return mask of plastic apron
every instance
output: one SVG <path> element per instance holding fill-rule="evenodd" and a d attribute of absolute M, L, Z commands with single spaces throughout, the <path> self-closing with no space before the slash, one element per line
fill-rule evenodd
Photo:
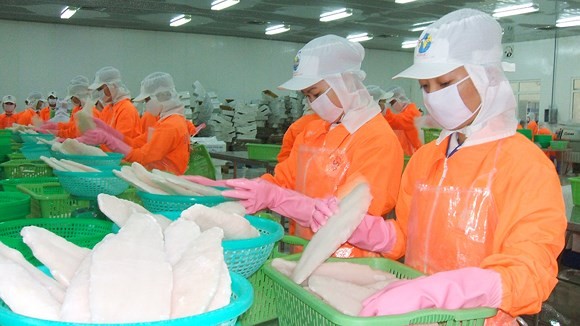
<path fill-rule="evenodd" d="M 496 164 L 501 146 L 501 141 L 496 150 L 495 157 L 492 161 L 492 166 L 485 167 L 488 173 L 483 173 L 468 187 L 446 186 L 442 185 L 447 173 L 447 157 L 444 161 L 443 174 L 438 185 L 431 185 L 419 182 L 415 187 L 412 199 L 408 228 L 407 248 L 404 263 L 422 272 L 428 274 L 468 267 L 478 267 L 483 259 L 492 253 L 493 237 L 498 215 L 491 190 L 492 183 L 496 172 Z M 509 325 L 516 320 L 504 313 L 498 312 L 497 316 L 487 321 L 485 325 Z"/>

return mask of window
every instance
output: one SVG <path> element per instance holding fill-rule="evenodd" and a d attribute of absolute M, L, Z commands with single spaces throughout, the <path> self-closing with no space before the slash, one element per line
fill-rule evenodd
<path fill-rule="evenodd" d="M 538 120 L 539 118 L 539 112 L 540 94 L 541 84 L 539 80 L 529 80 L 527 81 L 515 81 L 509 82 L 512 88 L 516 99 L 518 109 L 517 110 L 517 115 L 518 121 L 523 120 L 525 123 L 527 114 L 531 112 L 535 114 L 535 119 Z"/>
<path fill-rule="evenodd" d="M 572 84 L 572 121 L 576 122 L 580 122 L 580 78 L 574 78 Z"/>

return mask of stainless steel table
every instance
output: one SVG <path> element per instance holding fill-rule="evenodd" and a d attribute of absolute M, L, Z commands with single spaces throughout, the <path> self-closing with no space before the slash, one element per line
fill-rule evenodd
<path fill-rule="evenodd" d="M 275 167 L 277 163 L 276 161 L 269 161 L 252 159 L 248 158 L 248 151 L 227 151 L 225 152 L 219 152 L 209 153 L 212 158 L 219 159 L 232 162 L 234 170 L 233 171 L 233 178 L 237 178 L 237 172 L 238 164 L 247 165 L 257 166 L 265 168 L 267 173 L 273 173 Z"/>

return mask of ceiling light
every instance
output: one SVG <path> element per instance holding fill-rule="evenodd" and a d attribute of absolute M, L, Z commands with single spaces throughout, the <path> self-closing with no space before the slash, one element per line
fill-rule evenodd
<path fill-rule="evenodd" d="M 422 31 L 427 28 L 430 24 L 434 23 L 436 21 L 427 21 L 425 22 L 421 22 L 413 24 L 414 27 L 408 30 L 413 32 Z"/>
<path fill-rule="evenodd" d="M 61 12 L 60 18 L 63 19 L 68 19 L 73 16 L 76 12 L 76 11 L 80 9 L 80 8 L 66 6 Z"/>
<path fill-rule="evenodd" d="M 409 40 L 411 41 L 406 41 L 402 42 L 401 48 L 413 48 L 417 46 L 418 42 L 418 40 Z"/>
<path fill-rule="evenodd" d="M 395 3 L 402 4 L 408 3 L 416 1 L 417 0 L 395 0 Z"/>
<path fill-rule="evenodd" d="M 181 15 L 174 17 L 170 22 L 170 26 L 175 27 L 183 25 L 191 21 L 191 17 L 192 16 L 188 15 L 181 14 Z"/>
<path fill-rule="evenodd" d="M 352 9 L 346 8 L 342 8 L 337 10 L 326 12 L 320 15 L 320 21 L 322 22 L 326 22 L 344 18 L 351 16 L 353 14 Z"/>
<path fill-rule="evenodd" d="M 240 0 L 216 0 L 211 3 L 211 10 L 220 10 L 225 9 L 234 5 L 238 4 Z"/>
<path fill-rule="evenodd" d="M 572 17 L 561 18 L 556 21 L 556 27 L 562 28 L 565 27 L 580 26 L 580 16 L 570 16 Z"/>
<path fill-rule="evenodd" d="M 352 34 L 347 36 L 347 39 L 352 42 L 362 42 L 367 41 L 373 39 L 373 35 L 372 34 L 364 33 L 359 33 L 357 34 Z"/>
<path fill-rule="evenodd" d="M 498 18 L 516 15 L 524 14 L 539 11 L 539 6 L 533 3 L 526 3 L 528 4 L 517 5 L 499 8 L 494 10 L 493 17 Z"/>
<path fill-rule="evenodd" d="M 266 27 L 265 34 L 268 35 L 272 35 L 286 32 L 290 30 L 290 26 L 285 24 L 280 24 L 278 25 L 274 25 L 267 28 Z"/>

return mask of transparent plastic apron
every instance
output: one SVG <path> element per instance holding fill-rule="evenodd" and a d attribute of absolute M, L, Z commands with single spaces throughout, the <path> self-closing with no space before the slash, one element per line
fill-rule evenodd
<path fill-rule="evenodd" d="M 488 172 L 480 176 L 468 187 L 446 186 L 442 185 L 447 173 L 447 158 L 445 158 L 443 172 L 439 184 L 434 186 L 422 183 L 417 184 L 413 194 L 408 225 L 408 234 L 405 258 L 405 264 L 417 269 L 424 273 L 428 274 L 468 267 L 478 267 L 482 260 L 491 254 L 493 243 L 493 236 L 498 218 L 498 214 L 494 201 L 491 188 L 496 171 L 496 166 L 501 146 L 501 141 L 496 150 L 492 166 L 488 168 Z M 499 312 L 497 316 L 486 322 L 486 325 L 509 325 L 515 323 L 514 319 L 507 314 Z"/>

